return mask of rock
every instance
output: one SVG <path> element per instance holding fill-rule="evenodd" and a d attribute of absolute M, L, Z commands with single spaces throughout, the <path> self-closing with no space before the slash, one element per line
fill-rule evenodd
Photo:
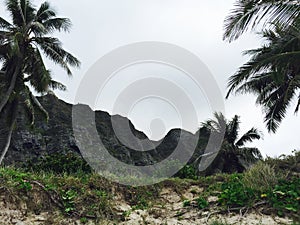
<path fill-rule="evenodd" d="M 116 212 L 121 212 L 121 213 L 131 210 L 130 204 L 129 206 L 127 203 L 123 202 L 118 202 L 118 204 L 113 207 Z"/>
<path fill-rule="evenodd" d="M 164 159 L 171 155 L 176 148 L 185 155 L 191 156 L 196 148 L 198 153 L 202 151 L 201 148 L 196 146 L 198 134 L 194 135 L 186 131 L 179 129 L 174 129 L 168 132 L 165 138 L 158 142 L 149 140 L 143 132 L 136 130 L 131 121 L 124 117 L 118 115 L 110 116 L 107 112 L 99 111 L 93 112 L 88 106 L 80 104 L 72 105 L 60 100 L 52 94 L 49 94 L 38 98 L 40 102 L 50 115 L 48 124 L 41 115 L 37 114 L 34 128 L 30 128 L 24 110 L 21 105 L 18 115 L 16 128 L 13 134 L 12 141 L 8 152 L 4 160 L 4 164 L 9 165 L 13 164 L 17 165 L 29 161 L 35 162 L 49 154 L 56 153 L 64 153 L 70 150 L 79 154 L 81 153 L 74 136 L 72 121 L 72 111 L 73 107 L 78 107 L 81 111 L 83 117 L 87 114 L 94 115 L 95 120 L 89 126 L 95 126 L 103 144 L 111 155 L 121 161 L 128 164 L 142 166 L 151 165 Z M 7 127 L 5 125 L 6 118 L 0 117 L 0 131 Z M 0 150 L 4 144 L 5 138 L 0 138 Z M 152 150 L 146 151 L 137 151 L 135 148 L 151 149 L 153 146 Z M 82 132 L 86 134 L 89 139 L 89 131 L 83 128 Z M 133 146 L 128 147 L 126 140 Z M 140 143 L 142 139 L 144 144 Z"/>
<path fill-rule="evenodd" d="M 41 216 L 36 216 L 35 219 L 37 221 L 46 221 L 47 219 L 45 217 Z"/>
<path fill-rule="evenodd" d="M 161 198 L 165 200 L 166 202 L 171 203 L 176 203 L 181 202 L 181 199 L 179 195 L 170 188 L 164 188 L 161 192 L 160 194 Z"/>
<path fill-rule="evenodd" d="M 25 223 L 19 220 L 15 219 L 13 219 L 12 222 L 13 224 L 18 225 L 27 225 Z"/>
<path fill-rule="evenodd" d="M 218 202 L 218 197 L 216 196 L 209 196 L 207 200 L 209 203 L 214 203 Z"/>

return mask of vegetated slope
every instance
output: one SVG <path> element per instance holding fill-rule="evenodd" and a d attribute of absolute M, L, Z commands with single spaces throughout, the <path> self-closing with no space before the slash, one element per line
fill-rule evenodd
<path fill-rule="evenodd" d="M 298 204 L 300 193 L 296 186 L 299 185 L 299 176 L 288 177 L 284 182 L 278 182 L 276 186 L 272 185 L 269 191 L 261 193 L 257 190 L 244 187 L 244 178 L 249 175 L 243 174 L 223 175 L 221 174 L 196 180 L 180 179 L 170 179 L 155 185 L 140 187 L 123 186 L 105 179 L 96 174 L 55 175 L 48 173 L 30 173 L 12 168 L 0 168 L 0 225 L 7 225 L 34 225 L 51 224 L 56 225 L 101 224 L 130 224 L 134 225 L 143 224 L 165 224 L 169 225 L 182 224 L 190 225 L 199 224 L 246 224 L 266 224 L 270 225 L 283 224 L 299 224 L 291 222 L 299 222 L 299 208 Z"/>

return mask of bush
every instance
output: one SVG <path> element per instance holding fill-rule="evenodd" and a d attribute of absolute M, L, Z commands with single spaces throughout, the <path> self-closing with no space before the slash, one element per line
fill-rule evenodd
<path fill-rule="evenodd" d="M 284 180 L 280 180 L 273 190 L 268 192 L 267 197 L 272 206 L 276 209 L 277 209 L 278 215 L 283 216 L 284 216 L 285 213 L 289 213 L 296 214 L 300 212 L 300 179 L 295 179 L 290 181 Z M 298 215 L 298 219 L 300 219 L 299 213 Z"/>
<path fill-rule="evenodd" d="M 204 209 L 208 207 L 209 205 L 209 204 L 206 199 L 200 196 L 196 199 L 196 200 L 198 208 L 200 209 Z"/>
<path fill-rule="evenodd" d="M 65 173 L 69 174 L 82 173 L 91 173 L 91 168 L 83 158 L 77 154 L 73 152 L 70 151 L 65 154 L 59 153 L 55 153 L 48 155 L 44 158 L 40 159 L 37 163 L 29 162 L 28 163 L 24 165 L 24 168 L 35 171 L 39 171 L 52 172 L 56 174 L 61 174 Z"/>
<path fill-rule="evenodd" d="M 291 155 L 282 155 L 277 158 L 273 158 L 269 157 L 266 158 L 265 163 L 266 161 L 269 165 L 274 166 L 276 173 L 282 173 L 286 176 L 288 175 L 289 177 L 293 176 L 293 173 L 300 173 L 300 151 L 298 150 L 294 150 Z"/>
<path fill-rule="evenodd" d="M 228 181 L 223 183 L 221 187 L 221 192 L 218 197 L 219 197 L 219 202 L 223 205 L 229 206 L 232 207 L 250 205 L 254 202 L 256 198 L 255 191 L 252 189 L 244 186 L 242 181 L 242 176 L 237 174 L 232 174 L 234 175 L 231 175 Z"/>
<path fill-rule="evenodd" d="M 174 177 L 178 177 L 182 179 L 194 179 L 194 180 L 198 179 L 197 172 L 197 171 L 193 165 L 186 165 L 174 175 L 176 176 Z"/>
<path fill-rule="evenodd" d="M 268 164 L 262 161 L 260 161 L 257 163 L 244 173 L 244 186 L 261 192 L 265 192 L 271 189 L 276 185 L 278 181 L 277 176 L 273 167 L 272 167 Z"/>

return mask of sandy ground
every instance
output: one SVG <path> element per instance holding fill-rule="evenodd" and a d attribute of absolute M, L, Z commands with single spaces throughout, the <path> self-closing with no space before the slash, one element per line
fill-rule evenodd
<path fill-rule="evenodd" d="M 0 225 L 50 225 L 54 224 L 65 225 L 75 225 L 86 224 L 90 225 L 95 224 L 108 225 L 112 224 L 131 225 L 147 224 L 152 225 L 183 225 L 210 224 L 214 221 L 225 222 L 228 224 L 254 225 L 261 224 L 266 225 L 289 224 L 293 222 L 287 218 L 281 218 L 269 215 L 264 215 L 259 213 L 259 209 L 255 211 L 251 210 L 238 212 L 219 213 L 217 208 L 210 207 L 210 211 L 204 211 L 200 210 L 195 207 L 183 207 L 183 203 L 182 198 L 193 201 L 202 192 L 201 188 L 192 185 L 187 191 L 180 196 L 174 190 L 167 188 L 163 189 L 159 200 L 162 204 L 155 205 L 145 210 L 134 210 L 125 202 L 121 199 L 116 199 L 114 210 L 120 215 L 125 215 L 126 213 L 125 221 L 121 222 L 105 221 L 90 221 L 83 223 L 79 220 L 68 218 L 63 218 L 59 212 L 43 212 L 38 215 L 35 215 L 27 211 L 26 205 L 19 205 L 18 207 L 8 204 L 3 201 L 0 202 Z M 212 204 L 218 200 L 213 196 L 208 199 Z"/>

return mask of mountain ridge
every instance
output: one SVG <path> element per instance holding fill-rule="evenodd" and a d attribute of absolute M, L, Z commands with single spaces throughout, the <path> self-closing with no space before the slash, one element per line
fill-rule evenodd
<path fill-rule="evenodd" d="M 72 121 L 72 113 L 73 107 L 80 107 L 84 108 L 83 113 L 94 113 L 95 117 L 95 124 L 99 135 L 104 145 L 109 151 L 111 155 L 126 163 L 141 166 L 154 164 L 162 160 L 171 155 L 178 144 L 180 134 L 184 140 L 180 140 L 181 147 L 182 152 L 189 148 L 189 151 L 195 150 L 190 147 L 189 141 L 197 139 L 199 133 L 193 134 L 191 132 L 178 128 L 170 129 L 165 137 L 158 141 L 150 140 L 146 134 L 141 131 L 136 129 L 133 123 L 127 118 L 119 114 L 111 115 L 107 112 L 99 110 L 93 111 L 90 106 L 80 103 L 74 105 L 66 102 L 58 98 L 53 94 L 48 94 L 38 98 L 41 103 L 49 114 L 49 119 L 48 123 L 43 120 L 42 115 L 36 114 L 36 122 L 33 128 L 30 128 L 24 112 L 21 107 L 17 120 L 17 125 L 13 135 L 10 148 L 4 160 L 4 164 L 17 164 L 29 161 L 35 161 L 46 155 L 59 152 L 63 153 L 69 150 L 81 154 L 74 135 Z M 129 148 L 122 143 L 119 139 L 130 140 L 132 134 L 139 140 L 146 144 L 148 150 L 150 145 L 157 146 L 147 151 L 135 151 L 135 149 Z M 123 132 L 124 124 L 128 123 L 131 132 Z M 0 118 L 0 130 L 5 130 L 4 120 Z M 113 126 L 121 126 L 120 128 L 121 132 L 117 135 Z M 0 147 L 4 146 L 4 140 L 0 139 Z M 197 146 L 195 146 L 197 152 L 204 152 Z M 2 136 L 6 135 L 2 132 Z"/>

